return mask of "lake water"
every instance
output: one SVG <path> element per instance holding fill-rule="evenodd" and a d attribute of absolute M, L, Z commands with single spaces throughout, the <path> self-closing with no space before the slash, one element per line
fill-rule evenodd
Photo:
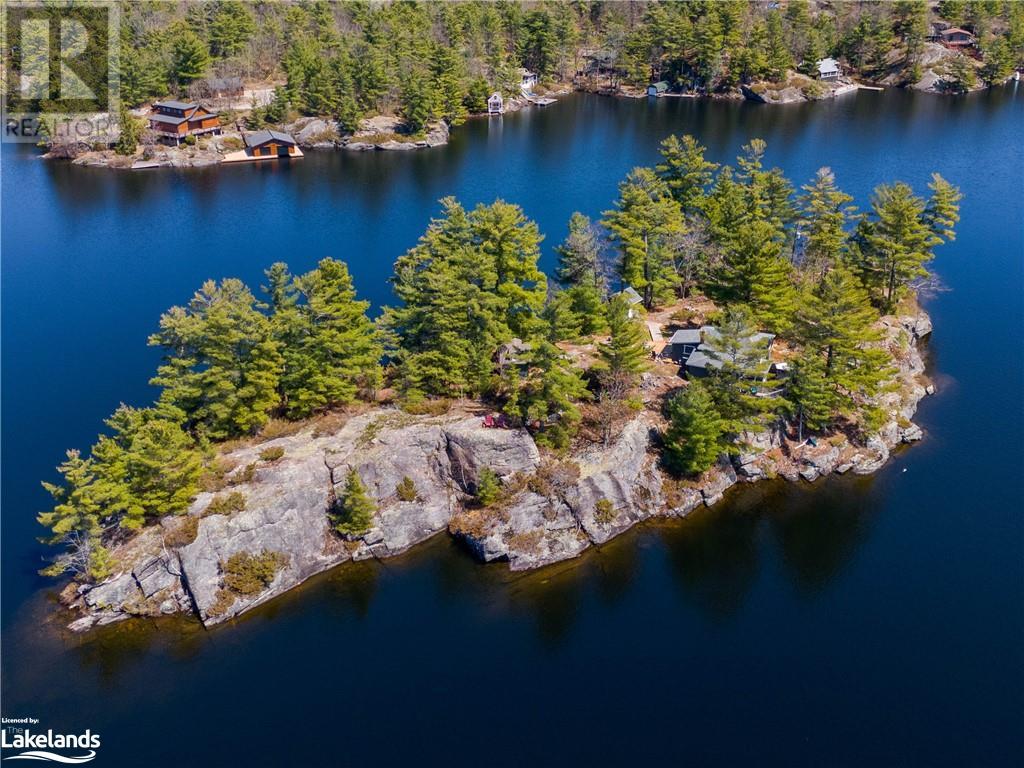
<path fill-rule="evenodd" d="M 467 123 L 446 148 L 407 154 L 311 154 L 295 164 L 119 173 L 44 162 L 30 148 L 5 145 L 2 152 L 2 535 L 3 716 L 40 718 L 42 729 L 102 734 L 97 766 L 440 764 L 494 764 L 1021 765 L 1024 755 L 1024 535 L 1021 470 L 1024 303 L 1024 91 L 1011 87 L 958 99 L 899 92 L 863 92 L 829 103 L 784 107 L 669 99 L 647 102 L 574 95 L 549 108 Z M 546 234 L 546 267 L 574 209 L 598 217 L 631 167 L 655 162 L 658 142 L 671 132 L 696 134 L 717 161 L 729 161 L 751 137 L 768 140 L 767 160 L 801 184 L 826 164 L 862 207 L 876 182 L 903 179 L 923 193 L 934 170 L 965 190 L 958 240 L 942 248 L 934 266 L 949 288 L 926 303 L 936 327 L 927 353 L 940 392 L 922 403 L 919 418 L 927 437 L 872 478 L 835 478 L 812 487 L 777 484 L 745 488 L 685 521 L 644 525 L 569 565 L 514 578 L 502 564 L 480 566 L 443 535 L 399 560 L 343 566 L 228 626 L 205 632 L 190 621 L 130 622 L 70 640 L 52 619 L 53 583 L 35 574 L 45 554 L 33 516 L 48 500 L 40 487 L 68 447 L 87 447 L 118 401 L 147 404 L 158 353 L 144 344 L 164 308 L 186 301 L 204 279 L 237 276 L 256 288 L 268 264 L 283 259 L 298 273 L 328 255 L 348 261 L 360 293 L 379 306 L 390 298 L 386 280 L 395 258 L 413 244 L 447 194 L 471 205 L 500 197 L 520 204 Z"/>

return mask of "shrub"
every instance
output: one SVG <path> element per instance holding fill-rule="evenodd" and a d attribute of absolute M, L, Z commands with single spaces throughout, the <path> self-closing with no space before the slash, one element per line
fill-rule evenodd
<path fill-rule="evenodd" d="M 478 503 L 486 507 L 498 501 L 501 496 L 501 487 L 498 479 L 494 472 L 488 468 L 485 468 L 480 471 L 476 485 L 475 497 Z"/>
<path fill-rule="evenodd" d="M 195 146 L 197 142 L 197 138 L 193 135 L 189 135 L 184 138 L 183 143 L 188 146 Z"/>
<path fill-rule="evenodd" d="M 263 442 L 282 437 L 293 435 L 297 433 L 305 426 L 304 422 L 298 421 L 292 421 L 276 418 L 268 421 L 259 431 L 259 441 Z"/>
<path fill-rule="evenodd" d="M 418 415 L 439 416 L 447 413 L 451 407 L 451 400 L 444 398 L 431 399 L 420 397 L 408 397 L 399 404 L 402 410 L 409 414 Z"/>
<path fill-rule="evenodd" d="M 222 144 L 225 149 L 232 150 L 239 150 L 244 148 L 244 143 L 240 137 L 229 136 L 222 139 Z"/>
<path fill-rule="evenodd" d="M 232 607 L 236 600 L 236 594 L 226 589 L 221 588 L 216 592 L 214 601 L 207 610 L 207 616 L 216 617 L 223 615 Z"/>
<path fill-rule="evenodd" d="M 257 462 L 251 462 L 245 466 L 242 470 L 236 472 L 229 477 L 225 478 L 225 482 L 227 486 L 233 486 L 245 483 L 249 483 L 254 480 L 257 468 Z"/>
<path fill-rule="evenodd" d="M 595 521 L 603 525 L 608 525 L 614 520 L 615 514 L 614 506 L 608 498 L 603 498 L 596 502 L 594 517 Z"/>
<path fill-rule="evenodd" d="M 198 518 L 186 515 L 176 520 L 172 527 L 164 533 L 164 542 L 166 546 L 173 548 L 185 546 L 191 543 L 196 539 L 198 532 Z"/>
<path fill-rule="evenodd" d="M 281 459 L 285 454 L 285 448 L 278 446 L 267 448 L 261 451 L 259 455 L 260 460 L 267 462 L 275 462 Z"/>
<path fill-rule="evenodd" d="M 418 497 L 418 493 L 415 484 L 411 478 L 404 476 L 396 488 L 396 494 L 401 501 L 407 502 L 416 501 Z"/>
<path fill-rule="evenodd" d="M 257 555 L 244 552 L 236 553 L 220 564 L 223 575 L 223 582 L 226 588 L 239 595 L 250 596 L 264 591 L 270 584 L 278 571 L 288 563 L 288 557 L 278 551 L 264 550 Z"/>
<path fill-rule="evenodd" d="M 246 498 L 243 493 L 235 491 L 227 494 L 214 497 L 204 511 L 202 516 L 217 515 L 229 515 L 233 513 L 243 511 L 246 506 Z"/>
<path fill-rule="evenodd" d="M 199 486 L 201 490 L 208 492 L 216 492 L 224 489 L 228 484 L 226 476 L 238 466 L 236 461 L 219 456 L 211 460 L 206 469 L 206 472 L 200 480 Z"/>

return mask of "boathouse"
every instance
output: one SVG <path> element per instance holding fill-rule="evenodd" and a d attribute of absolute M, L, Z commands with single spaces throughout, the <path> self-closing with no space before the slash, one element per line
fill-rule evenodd
<path fill-rule="evenodd" d="M 487 105 L 489 114 L 502 114 L 504 111 L 503 98 L 500 92 L 495 92 L 488 98 Z"/>
<path fill-rule="evenodd" d="M 219 134 L 221 130 L 220 117 L 216 111 L 208 109 L 197 103 L 170 100 L 154 102 L 151 113 L 148 117 L 150 129 L 154 131 L 160 139 L 179 144 L 187 137 L 208 134 Z"/>
<path fill-rule="evenodd" d="M 841 69 L 837 61 L 832 58 L 826 58 L 816 62 L 816 68 L 819 80 L 835 80 L 839 78 L 841 74 Z"/>
<path fill-rule="evenodd" d="M 283 158 L 301 156 L 296 140 L 289 134 L 272 130 L 263 130 L 248 134 L 244 138 L 247 154 L 254 158 L 269 157 L 279 157 Z"/>
<path fill-rule="evenodd" d="M 647 95 L 651 97 L 659 97 L 669 91 L 669 84 L 665 81 L 660 81 L 650 84 L 647 88 Z"/>

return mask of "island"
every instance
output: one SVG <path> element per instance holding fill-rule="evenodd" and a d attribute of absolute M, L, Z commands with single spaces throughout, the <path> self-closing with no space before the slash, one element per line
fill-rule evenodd
<path fill-rule="evenodd" d="M 541 233 L 517 205 L 501 200 L 471 209 L 448 197 L 415 246 L 396 260 L 392 280 L 396 301 L 372 320 L 344 262 L 327 257 L 308 273 L 293 276 L 283 262 L 269 266 L 260 299 L 238 279 L 206 282 L 187 304 L 167 310 L 149 341 L 164 353 L 152 382 L 159 394 L 150 407 L 120 406 L 88 452 L 70 451 L 47 488 L 55 503 L 37 517 L 57 551 L 45 574 L 71 577 L 60 593 L 76 631 L 134 616 L 192 614 L 207 626 L 223 622 L 346 560 L 392 557 L 445 530 L 479 558 L 522 571 L 573 558 L 653 516 L 679 517 L 719 502 L 735 483 L 774 480 L 812 482 L 831 473 L 871 473 L 884 465 L 894 447 L 923 437 L 912 420 L 919 400 L 932 390 L 919 346 L 932 327 L 914 295 L 934 280 L 926 268 L 937 247 L 955 237 L 961 192 L 936 173 L 924 197 L 903 183 L 880 183 L 861 212 L 825 167 L 797 191 L 780 169 L 765 167 L 765 141 L 752 140 L 732 165 L 719 167 L 692 136 L 671 136 L 661 144 L 657 166 L 632 169 L 599 222 L 574 213 L 551 279 L 539 269 Z"/>
<path fill-rule="evenodd" d="M 862 88 L 908 87 L 936 93 L 960 94 L 1006 82 L 1024 68 L 1024 10 L 1019 3 L 906 2 L 874 4 L 795 0 L 785 3 L 603 3 L 598 5 L 470 2 L 406 4 L 186 2 L 171 7 L 145 2 L 122 8 L 120 110 L 96 121 L 105 126 L 86 140 L 43 125 L 47 157 L 112 168 L 194 167 L 250 159 L 249 138 L 266 130 L 281 132 L 302 149 L 407 150 L 446 145 L 449 131 L 470 118 L 491 119 L 516 109 L 549 104 L 559 95 L 575 90 L 641 98 L 699 97 L 745 99 L 774 105 L 839 97 Z M 167 103 L 206 111 L 213 121 L 182 129 L 181 116 L 164 113 Z"/>

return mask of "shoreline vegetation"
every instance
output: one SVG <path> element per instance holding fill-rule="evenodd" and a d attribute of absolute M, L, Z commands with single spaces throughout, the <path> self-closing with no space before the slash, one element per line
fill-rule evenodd
<path fill-rule="evenodd" d="M 220 0 L 206 3 L 133 3 L 122 10 L 120 129 L 87 144 L 46 135 L 47 157 L 116 168 L 212 166 L 243 147 L 243 133 L 271 127 L 293 133 L 303 149 L 404 150 L 445 145 L 450 131 L 471 116 L 487 114 L 489 94 L 502 94 L 506 111 L 521 108 L 531 99 L 576 91 L 645 98 L 649 84 L 664 83 L 664 96 L 735 98 L 777 104 L 830 98 L 863 87 L 905 87 L 955 95 L 1002 83 L 1024 68 L 1024 4 L 994 0 L 943 0 L 934 6 L 921 0 L 888 3 L 724 2 L 571 4 L 562 2 L 448 3 L 248 3 Z M 142 125 L 148 103 L 169 97 L 207 104 L 221 111 L 224 133 L 172 148 L 161 145 Z M 843 74 L 836 80 L 820 79 L 816 63 L 834 56 Z M 948 29 L 961 30 L 967 42 L 950 42 L 941 36 Z"/>
<path fill-rule="evenodd" d="M 663 142 L 657 166 L 631 170 L 599 223 L 574 213 L 552 277 L 539 270 L 541 234 L 518 206 L 501 200 L 469 210 L 448 197 L 416 245 L 396 260 L 391 280 L 396 302 L 372 320 L 343 262 L 327 257 L 308 273 L 294 276 L 282 262 L 269 267 L 259 297 L 238 279 L 205 282 L 187 305 L 168 309 L 148 342 L 164 352 L 152 384 L 160 391 L 153 406 L 119 406 L 89 452 L 68 451 L 58 482 L 44 484 L 55 503 L 38 517 L 59 552 L 44 573 L 72 576 L 61 597 L 82 615 L 75 630 L 136 615 L 194 613 L 205 625 L 223 621 L 347 559 L 392 556 L 446 529 L 483 561 L 505 560 L 517 571 L 568 559 L 654 515 L 684 516 L 699 504 L 713 505 L 733 483 L 779 477 L 810 481 L 833 472 L 872 473 L 885 463 L 893 446 L 923 437 L 910 418 L 929 388 L 917 344 L 932 328 L 914 297 L 935 282 L 927 269 L 936 247 L 955 238 L 961 192 L 935 173 L 924 198 L 902 182 L 880 184 L 860 212 L 826 167 L 797 190 L 778 168 L 765 167 L 766 143 L 754 139 L 730 167 L 711 163 L 695 138 L 671 136 Z"/>

